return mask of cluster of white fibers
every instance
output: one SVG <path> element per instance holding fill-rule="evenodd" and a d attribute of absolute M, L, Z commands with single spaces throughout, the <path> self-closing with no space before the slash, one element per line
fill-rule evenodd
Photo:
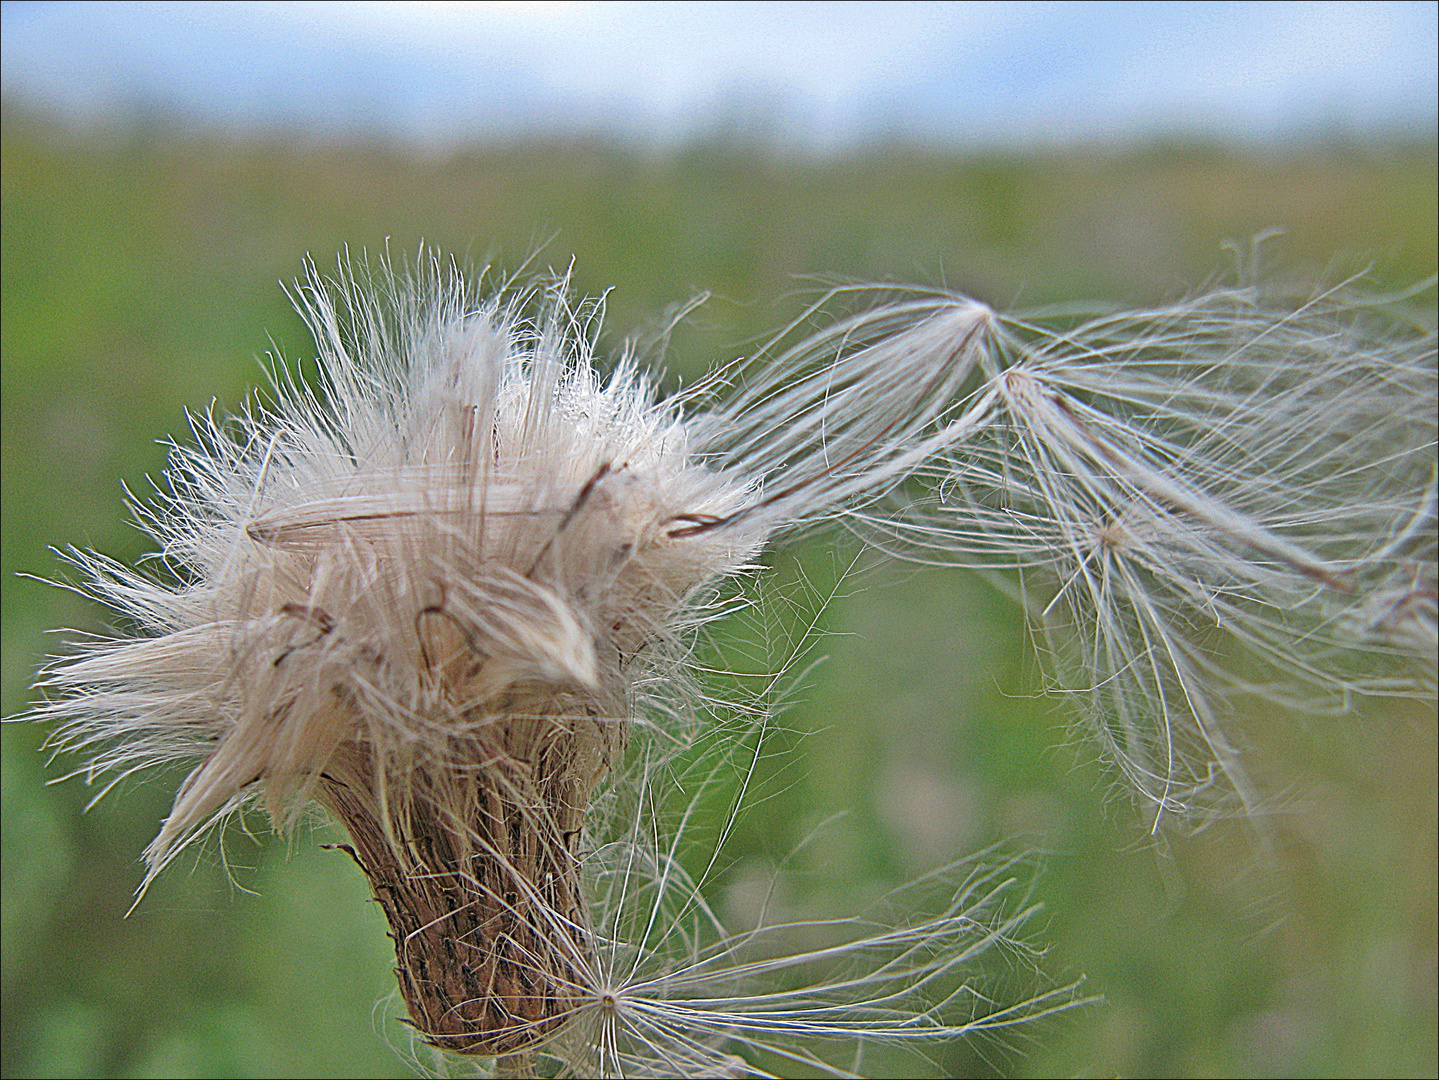
<path fill-rule="evenodd" d="M 911 557 L 1019 570 L 1029 609 L 1091 731 L 1159 823 L 1166 814 L 1186 818 L 1237 803 L 1252 812 L 1256 799 L 1223 727 L 1235 694 L 1256 695 L 1308 712 L 1347 710 L 1358 697 L 1383 696 L 1434 700 L 1436 667 L 1436 348 L 1432 306 L 1421 321 L 1402 298 L 1366 298 L 1349 284 L 1289 301 L 1250 286 L 1216 290 L 1172 306 L 1062 322 L 998 321 L 967 394 L 950 410 L 945 445 L 920 468 L 923 491 L 901 512 L 863 515 L 871 529 L 902 542 Z"/>
<path fill-rule="evenodd" d="M 676 856 L 686 821 L 661 827 L 678 756 L 714 735 L 724 710 L 686 662 L 698 628 L 727 614 L 762 549 L 799 529 L 837 522 L 903 557 L 1015 570 L 1094 732 L 1158 819 L 1252 798 L 1222 724 L 1236 689 L 1312 703 L 1322 694 L 1432 695 L 1435 630 L 1435 331 L 1340 289 L 1287 306 L 1252 290 L 1220 291 L 1168 309 L 1039 327 L 953 295 L 895 291 L 805 337 L 792 330 L 771 349 L 665 401 L 628 357 L 602 376 L 592 358 L 600 304 L 569 305 L 563 281 L 539 293 L 483 294 L 456 269 L 431 258 L 407 274 L 362 263 L 327 282 L 312 272 L 298 299 L 319 349 L 317 385 L 277 374 L 275 402 L 224 420 L 194 417 L 195 445 L 173 447 L 165 490 L 140 511 L 165 573 L 140 573 L 91 553 L 73 553 L 91 593 L 129 621 L 127 633 L 82 644 L 46 669 L 39 718 L 60 720 L 55 745 L 88 753 L 87 776 L 117 778 L 164 761 L 197 761 L 146 856 L 150 878 L 202 831 L 259 797 L 282 829 L 315 801 L 342 823 L 394 933 L 401 990 L 421 1036 L 440 1048 L 578 1075 L 744 1075 L 787 1060 L 845 1075 L 865 1042 L 923 1045 L 1032 1018 L 1075 1001 L 1072 986 L 1002 1008 L 965 983 L 964 964 L 1013 935 L 1029 912 L 1006 871 L 955 869 L 952 903 L 929 916 L 810 926 L 800 938 L 824 943 L 786 955 L 775 928 L 727 936 Z"/>

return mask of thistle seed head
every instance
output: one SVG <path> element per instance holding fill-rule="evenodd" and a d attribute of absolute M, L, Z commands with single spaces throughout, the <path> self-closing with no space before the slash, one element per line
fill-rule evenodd
<path fill-rule="evenodd" d="M 600 304 L 570 305 L 563 280 L 545 292 L 486 295 L 434 258 L 406 274 L 362 263 L 327 282 L 313 272 L 296 297 L 318 345 L 318 380 L 311 386 L 277 370 L 274 401 L 225 420 L 193 416 L 194 445 L 172 447 L 166 487 L 141 513 L 167 574 L 138 572 L 91 553 L 71 552 L 94 595 L 133 623 L 131 631 L 82 644 L 47 668 L 39 717 L 61 720 L 54 744 L 88 752 L 90 778 L 181 759 L 194 765 L 147 855 L 147 882 L 204 830 L 258 797 L 283 829 L 313 800 L 339 820 L 390 924 L 411 1022 L 436 1047 L 503 1058 L 546 1052 L 576 1075 L 728 1075 L 745 1066 L 724 1045 L 816 1064 L 810 1041 L 913 1044 L 981 1031 L 1073 1004 L 1073 987 L 953 1020 L 944 1014 L 969 988 L 947 984 L 961 963 L 1014 932 L 1033 908 L 999 910 L 1006 885 L 967 869 L 946 913 L 790 957 L 742 960 L 749 939 L 725 935 L 657 816 L 664 757 L 703 741 L 705 705 L 684 704 L 694 630 L 728 611 L 716 583 L 746 575 L 777 536 L 835 520 L 902 558 L 1015 569 L 1091 730 L 1159 820 L 1251 794 L 1224 728 L 1230 694 L 1254 691 L 1306 704 L 1360 694 L 1433 696 L 1435 583 L 1435 332 L 1340 290 L 1289 305 L 1240 288 L 1165 309 L 1054 325 L 1004 319 L 966 298 L 903 292 L 817 331 L 797 332 L 667 401 L 628 358 L 601 375 L 592 358 Z M 736 989 L 756 977 L 845 960 L 851 974 L 766 996 Z"/>
<path fill-rule="evenodd" d="M 140 623 L 141 635 L 94 644 L 52 670 L 48 684 L 68 694 L 50 709 L 73 717 L 62 739 L 89 746 L 119 738 L 94 764 L 123 770 L 185 751 L 200 757 L 147 853 L 147 883 L 204 827 L 258 793 L 283 828 L 313 799 L 339 819 L 393 929 L 401 987 L 416 1027 L 437 1046 L 469 1053 L 512 1055 L 545 1038 L 574 1005 L 591 923 L 582 898 L 581 853 L 591 792 L 624 754 L 636 683 L 678 648 L 704 586 L 745 569 L 775 528 L 863 483 L 874 460 L 908 453 L 905 430 L 933 415 L 957 366 L 946 357 L 918 393 L 887 339 L 864 347 L 858 377 L 842 370 L 833 393 L 854 396 L 880 370 L 884 423 L 848 408 L 828 433 L 833 461 L 794 463 L 784 441 L 812 442 L 819 416 L 784 416 L 792 430 L 722 461 L 716 447 L 736 438 L 725 412 L 696 425 L 675 402 L 658 402 L 648 380 L 628 361 L 602 376 L 592 364 L 589 308 L 570 308 L 562 284 L 539 300 L 477 296 L 458 273 L 431 262 L 412 277 L 345 267 L 333 283 L 312 274 L 297 300 L 318 342 L 320 382 L 311 388 L 280 375 L 275 407 L 253 406 L 231 421 L 195 417 L 196 447 L 174 447 L 165 495 L 144 514 L 177 581 L 168 585 L 83 555 L 98 593 Z"/>

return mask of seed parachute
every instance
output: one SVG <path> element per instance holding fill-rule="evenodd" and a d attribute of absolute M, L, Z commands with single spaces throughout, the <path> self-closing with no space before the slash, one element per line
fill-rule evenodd
<path fill-rule="evenodd" d="M 308 383 L 276 366 L 274 404 L 192 417 L 193 442 L 172 445 L 165 486 L 137 513 L 158 544 L 156 570 L 135 570 L 93 553 L 71 552 L 87 591 L 126 621 L 124 633 L 78 644 L 44 671 L 38 718 L 58 722 L 53 745 L 83 754 L 91 781 L 182 760 L 192 767 L 146 856 L 146 884 L 196 838 L 256 800 L 283 830 L 315 803 L 337 820 L 389 923 L 410 1021 L 431 1046 L 497 1060 L 500 1072 L 587 1075 L 767 1075 L 787 1062 L 849 1076 L 866 1042 L 926 1047 L 1033 1019 L 1079 1002 L 1077 984 L 997 1005 L 969 980 L 972 962 L 992 947 L 1024 952 L 1020 931 L 1033 911 L 1012 858 L 967 860 L 853 919 L 728 933 L 679 855 L 691 820 L 665 811 L 708 747 L 731 763 L 761 744 L 769 706 L 720 701 L 692 659 L 697 638 L 760 587 L 761 553 L 804 532 L 839 526 L 894 557 L 1011 573 L 1075 714 L 1159 826 L 1259 801 L 1226 729 L 1238 693 L 1334 709 L 1365 695 L 1433 697 L 1436 632 L 1435 331 L 1350 285 L 1290 301 L 1244 285 L 1150 311 L 1053 320 L 1009 319 L 966 297 L 910 290 L 836 289 L 762 351 L 667 399 L 628 355 L 601 371 L 594 356 L 602 305 L 570 300 L 566 284 L 492 291 L 433 256 L 407 270 L 359 261 L 327 281 L 312 269 L 296 300 L 316 340 L 318 378 Z"/>

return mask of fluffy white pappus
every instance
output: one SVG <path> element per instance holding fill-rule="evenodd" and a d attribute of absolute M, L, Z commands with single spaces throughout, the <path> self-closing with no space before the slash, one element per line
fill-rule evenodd
<path fill-rule="evenodd" d="M 693 463 L 684 426 L 629 364 L 601 381 L 566 309 L 556 304 L 538 325 L 524 323 L 519 305 L 493 302 L 471 309 L 460 279 L 431 280 L 399 294 L 398 315 L 351 278 L 332 294 L 318 280 L 301 296 L 320 346 L 321 396 L 294 382 L 283 383 L 277 408 L 254 407 L 229 423 L 195 417 L 196 447 L 175 448 L 167 474 L 171 491 L 144 514 L 176 579 L 169 584 L 88 559 L 99 595 L 138 624 L 141 636 L 96 645 L 52 673 L 51 686 L 90 691 L 59 709 L 83 716 L 67 737 L 123 739 L 114 752 L 160 744 L 204 755 L 147 855 L 153 874 L 209 815 L 259 779 L 277 819 L 293 812 L 342 744 L 359 740 L 377 757 L 449 754 L 451 736 L 483 725 L 505 695 L 530 687 L 596 701 L 604 723 L 624 719 L 626 665 L 657 635 L 695 587 L 746 562 L 762 537 L 735 529 L 674 538 L 689 522 L 731 515 L 747 498 L 743 486 Z"/>
<path fill-rule="evenodd" d="M 807 1075 L 859 1077 L 881 1067 L 884 1075 L 953 1075 L 943 1056 L 959 1041 L 1001 1042 L 1009 1029 L 1091 1003 L 1082 993 L 1083 979 L 1056 987 L 1038 971 L 1043 953 L 1026 939 L 1041 906 L 1028 894 L 1033 866 L 995 849 L 954 862 L 867 904 L 857 916 L 797 917 L 763 910 L 753 928 L 731 932 L 704 900 L 703 882 L 688 875 L 680 859 L 685 822 L 668 830 L 648 809 L 656 794 L 642 789 L 626 832 L 599 841 L 591 858 L 592 910 L 599 915 L 587 954 L 576 956 L 577 979 L 567 1028 L 538 1049 L 539 1074 L 570 1077 L 722 1077 Z M 1040 990 L 1013 990 L 996 1000 L 991 960 L 1003 965 L 1015 985 L 1039 983 Z"/>
<path fill-rule="evenodd" d="M 728 401 L 713 398 L 724 379 L 666 402 L 627 358 L 602 376 L 592 358 L 600 304 L 569 305 L 563 280 L 543 294 L 481 295 L 454 269 L 431 260 L 409 275 L 361 264 L 326 282 L 313 272 L 297 300 L 317 342 L 319 379 L 312 387 L 277 371 L 275 405 L 254 404 L 232 419 L 192 417 L 195 445 L 172 447 L 165 492 L 138 513 L 157 540 L 169 580 L 76 552 L 93 594 L 136 624 L 133 633 L 85 644 L 47 670 L 43 685 L 56 695 L 39 712 L 62 721 L 56 745 L 93 752 L 86 772 L 119 776 L 168 759 L 197 761 L 146 856 L 146 883 L 203 831 L 258 797 L 283 830 L 314 800 L 341 822 L 394 932 L 402 993 L 424 1038 L 443 1049 L 503 1058 L 526 1054 L 558 1033 L 582 1001 L 593 942 L 584 871 L 592 792 L 623 759 L 640 703 L 679 694 L 689 633 L 722 609 L 709 604 L 715 583 L 744 573 L 775 532 L 865 503 L 913 471 L 916 437 L 932 426 L 977 357 L 988 310 L 964 300 L 899 309 L 806 351 L 795 387 L 764 377 Z M 665 711 L 671 747 L 688 745 L 683 705 Z M 823 351 L 827 368 L 803 368 Z"/>
<path fill-rule="evenodd" d="M 1361 697 L 1434 698 L 1436 647 L 1436 350 L 1432 313 L 1417 318 L 1403 297 L 1367 297 L 1350 284 L 1292 299 L 1252 287 L 1220 289 L 1169 307 L 1084 319 L 1000 320 L 965 398 L 952 407 L 944 446 L 919 469 L 928 486 L 902 514 L 865 514 L 866 525 L 919 559 L 1016 569 L 1067 691 L 1080 703 L 1090 730 L 1160 821 L 1257 801 L 1225 729 L 1236 696 L 1274 700 L 1304 711 L 1343 711 Z"/>
<path fill-rule="evenodd" d="M 867 929 L 800 956 L 849 973 L 788 997 L 720 989 L 812 966 L 725 934 L 658 835 L 610 841 L 615 791 L 652 788 L 658 747 L 681 752 L 714 727 L 709 692 L 686 660 L 697 628 L 733 610 L 720 586 L 756 572 L 758 554 L 781 536 L 835 522 L 902 558 L 1017 572 L 1025 602 L 1090 730 L 1158 821 L 1255 799 L 1225 728 L 1238 694 L 1260 694 L 1311 709 L 1364 695 L 1433 696 L 1435 633 L 1435 338 L 1432 323 L 1344 288 L 1290 302 L 1253 288 L 1222 289 L 1168 308 L 1088 319 L 1009 320 L 962 296 L 837 289 L 759 354 L 665 400 L 628 356 L 602 374 L 593 355 L 602 303 L 570 304 L 563 280 L 543 291 L 487 294 L 435 259 L 406 273 L 361 264 L 326 282 L 313 272 L 296 299 L 317 341 L 319 378 L 312 386 L 277 371 L 274 402 L 228 419 L 193 417 L 194 445 L 172 447 L 166 490 L 139 512 L 168 574 L 138 572 L 91 553 L 73 553 L 92 594 L 134 624 L 116 637 L 83 643 L 44 672 L 38 717 L 60 721 L 54 745 L 88 753 L 90 779 L 182 760 L 195 765 L 147 854 L 147 881 L 202 831 L 259 796 L 282 829 L 313 799 L 341 822 L 393 929 L 402 991 L 421 1036 L 439 1048 L 507 1060 L 542 1053 L 577 1075 L 728 1075 L 785 1060 L 819 1063 L 809 1043 L 940 1041 L 1068 1006 L 1072 992 L 954 1018 L 956 964 L 1019 926 L 964 886 L 946 915 Z M 853 294 L 871 306 L 813 329 L 813 324 Z"/>
<path fill-rule="evenodd" d="M 601 305 L 569 306 L 562 281 L 544 295 L 478 295 L 458 271 L 431 262 L 410 278 L 364 265 L 327 282 L 314 272 L 296 300 L 319 345 L 317 387 L 277 371 L 275 406 L 252 404 L 237 417 L 191 416 L 194 446 L 172 445 L 166 490 L 137 510 L 173 580 L 133 571 L 91 553 L 73 552 L 97 598 L 134 622 L 136 633 L 84 646 L 49 669 L 43 685 L 59 694 L 41 713 L 68 721 L 58 740 L 68 747 L 99 748 L 92 774 L 188 755 L 203 756 L 147 855 L 152 876 L 209 817 L 259 780 L 277 823 L 291 819 L 342 744 L 359 740 L 378 759 L 450 754 L 453 735 L 482 729 L 524 692 L 579 702 L 622 742 L 629 688 L 699 615 L 690 601 L 710 582 L 744 571 L 774 531 L 834 513 L 899 483 L 927 454 L 922 437 L 974 364 L 990 313 L 969 300 L 915 302 L 847 321 L 787 355 L 731 399 L 685 410 L 723 391 L 728 372 L 674 401 L 658 401 L 649 380 L 627 357 L 602 376 L 591 351 Z"/>

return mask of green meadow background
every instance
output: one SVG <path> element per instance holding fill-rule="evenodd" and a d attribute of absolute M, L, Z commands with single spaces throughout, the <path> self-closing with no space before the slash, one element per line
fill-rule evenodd
<path fill-rule="evenodd" d="M 1378 287 L 1405 286 L 1436 272 L 1435 145 L 1317 147 L 1265 154 L 1189 144 L 957 157 L 897 146 L 827 161 L 795 160 L 722 139 L 655 156 L 601 141 L 492 144 L 425 158 L 377 144 L 313 145 L 279 138 L 238 141 L 148 122 L 83 136 L 7 106 L 3 136 L 3 713 L 24 711 L 33 674 L 60 627 L 98 630 L 104 616 L 77 596 L 21 575 L 63 576 L 51 547 L 81 546 L 133 561 L 148 543 L 128 522 L 121 483 L 141 493 L 164 466 L 163 436 L 184 437 L 186 407 L 231 409 L 264 379 L 256 358 L 272 347 L 293 361 L 309 357 L 307 337 L 282 292 L 309 252 L 324 270 L 341 249 L 413 253 L 421 242 L 501 267 L 572 268 L 578 291 L 608 291 L 607 348 L 654 333 L 671 306 L 711 293 L 669 342 L 668 365 L 685 379 L 748 350 L 797 311 L 815 275 L 950 285 L 1009 310 L 1077 300 L 1144 304 L 1173 297 L 1227 272 L 1226 244 L 1278 226 L 1286 235 L 1264 247 L 1280 274 L 1328 279 L 1368 265 Z M 1285 808 L 1259 829 L 1239 822 L 1157 844 L 1042 687 L 1016 610 L 984 581 L 959 574 L 879 566 L 846 580 L 821 615 L 824 660 L 798 693 L 709 895 L 741 923 L 775 867 L 795 851 L 782 900 L 795 911 L 897 882 L 1001 840 L 1042 850 L 1039 985 L 1084 977 L 1101 1001 L 1042 1025 L 940 1050 L 933 1069 L 947 1076 L 1435 1075 L 1436 1061 L 1436 724 L 1431 709 L 1388 707 L 1333 720 L 1255 711 L 1237 724 L 1254 772 Z M 349 859 L 321 850 L 322 823 L 287 842 L 258 827 L 175 863 L 127 919 L 144 848 L 167 809 L 179 775 L 136 777 L 86 812 L 91 790 L 45 758 L 39 726 L 10 723 L 3 731 L 3 1073 L 7 1076 L 394 1076 L 410 1072 L 382 919 Z M 771 557 L 779 582 L 826 591 L 849 563 L 844 547 L 818 541 Z M 988 973 L 998 994 L 1035 980 L 1018 962 Z"/>

